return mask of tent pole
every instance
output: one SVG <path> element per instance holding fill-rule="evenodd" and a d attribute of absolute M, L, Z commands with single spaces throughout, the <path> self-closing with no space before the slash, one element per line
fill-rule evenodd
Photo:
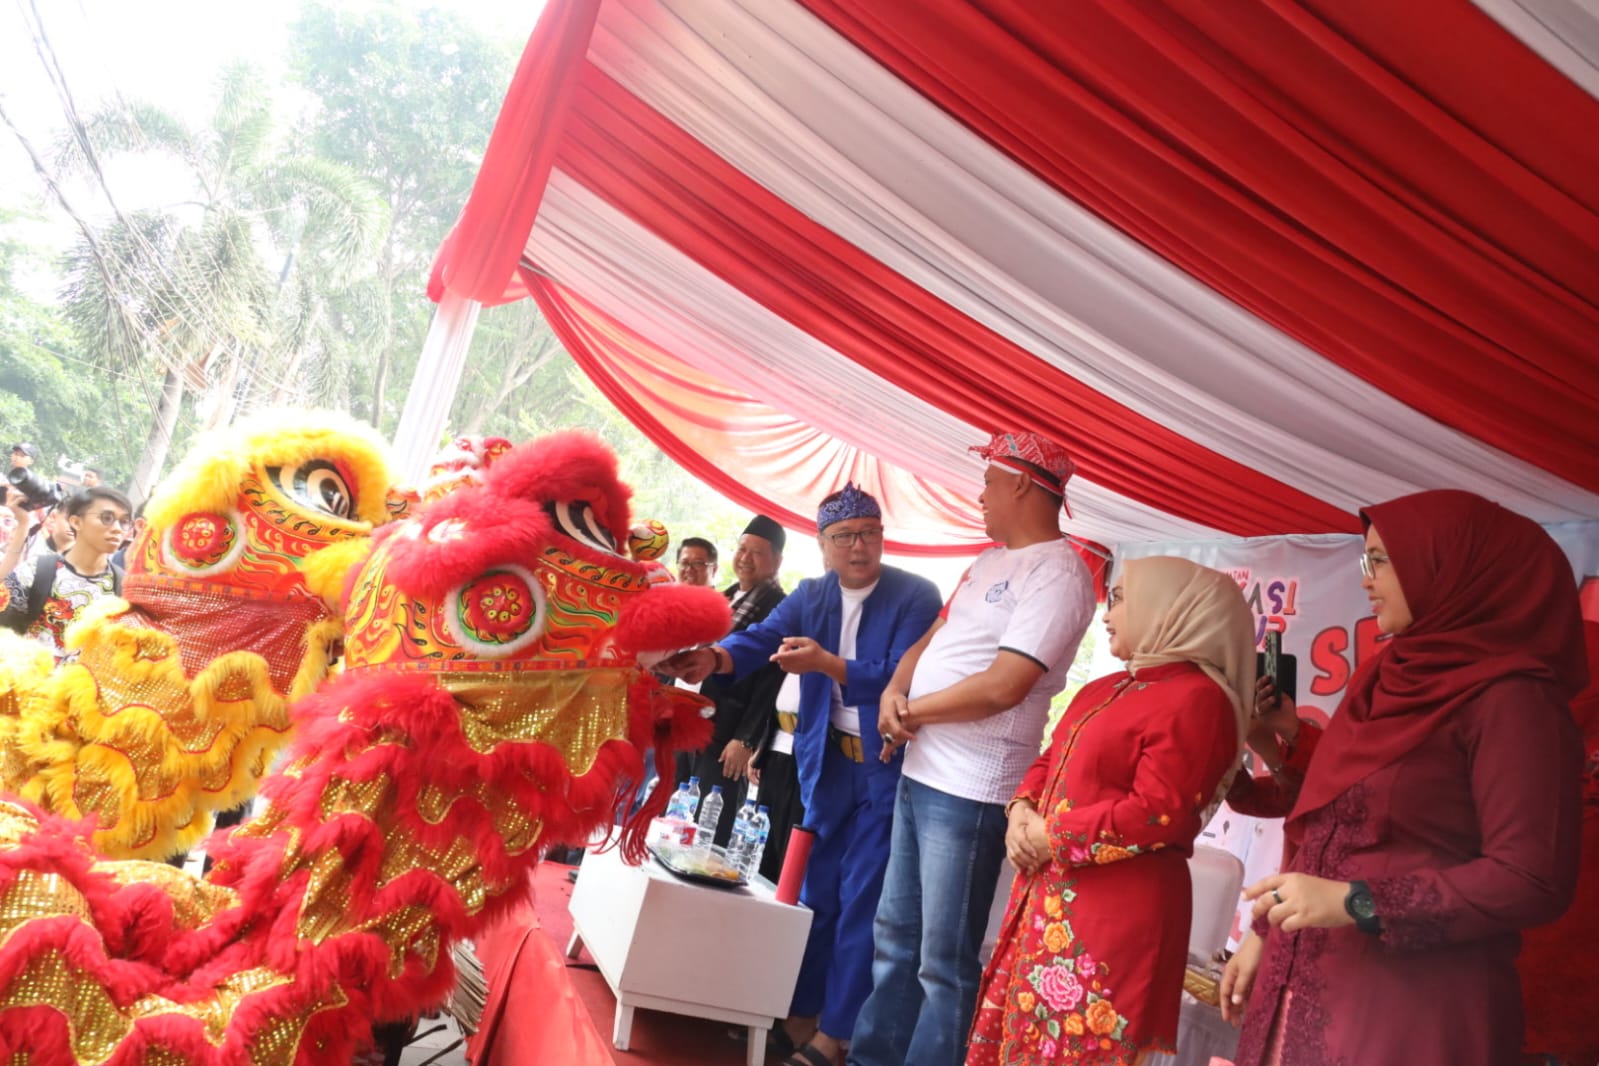
<path fill-rule="evenodd" d="M 396 475 L 402 483 L 417 483 L 425 473 L 429 461 L 440 450 L 450 411 L 463 373 L 465 361 L 482 304 L 446 290 L 439 302 L 430 326 L 392 444 Z"/>

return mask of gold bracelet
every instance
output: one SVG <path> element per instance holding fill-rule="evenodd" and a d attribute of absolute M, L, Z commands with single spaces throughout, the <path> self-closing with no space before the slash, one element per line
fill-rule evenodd
<path fill-rule="evenodd" d="M 1036 812 L 1036 804 L 1030 797 L 1022 796 L 1017 796 L 1007 803 L 1003 812 L 1008 821 L 1008 819 L 1013 807 L 1021 803 L 1025 803 L 1033 807 Z"/>

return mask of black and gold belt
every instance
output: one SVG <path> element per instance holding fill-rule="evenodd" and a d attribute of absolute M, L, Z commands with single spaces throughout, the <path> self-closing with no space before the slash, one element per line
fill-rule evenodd
<path fill-rule="evenodd" d="M 853 762 L 864 763 L 864 751 L 860 737 L 846 733 L 830 725 L 829 730 L 829 741 L 837 746 L 842 753 Z"/>

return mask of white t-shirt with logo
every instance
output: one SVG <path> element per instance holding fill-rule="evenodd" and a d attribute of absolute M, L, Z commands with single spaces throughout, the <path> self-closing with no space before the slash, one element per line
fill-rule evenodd
<path fill-rule="evenodd" d="M 950 794 L 986 803 L 1006 803 L 1039 752 L 1051 699 L 1065 687 L 1066 675 L 1095 610 L 1092 575 L 1064 538 L 1012 550 L 999 547 L 984 552 L 973 563 L 946 607 L 945 621 L 919 659 L 909 693 L 911 699 L 942 690 L 989 667 L 1001 649 L 1025 655 L 1045 668 L 1043 674 L 1019 704 L 996 715 L 970 722 L 931 723 L 921 727 L 906 750 L 904 772 L 911 779 Z"/>
<path fill-rule="evenodd" d="M 837 655 L 847 661 L 854 659 L 858 632 L 863 604 L 879 583 L 875 581 L 871 585 L 858 589 L 850 589 L 840 586 L 842 614 L 842 622 Z M 835 680 L 832 685 L 831 724 L 840 731 L 855 736 L 861 735 L 858 707 L 843 705 L 841 686 Z"/>

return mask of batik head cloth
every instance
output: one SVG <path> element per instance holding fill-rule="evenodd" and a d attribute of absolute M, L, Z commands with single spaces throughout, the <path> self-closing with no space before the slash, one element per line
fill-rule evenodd
<path fill-rule="evenodd" d="M 996 432 L 986 445 L 974 446 L 968 450 L 991 463 L 1013 472 L 1023 474 L 1040 487 L 1061 498 L 1065 507 L 1065 485 L 1074 472 L 1075 466 L 1064 447 L 1036 433 L 1018 433 Z M 1067 516 L 1071 515 L 1070 508 L 1066 506 Z"/>
<path fill-rule="evenodd" d="M 842 521 L 863 518 L 881 519 L 882 511 L 876 498 L 854 486 L 850 480 L 839 493 L 819 508 L 817 518 L 818 531 L 825 531 L 829 526 Z"/>

